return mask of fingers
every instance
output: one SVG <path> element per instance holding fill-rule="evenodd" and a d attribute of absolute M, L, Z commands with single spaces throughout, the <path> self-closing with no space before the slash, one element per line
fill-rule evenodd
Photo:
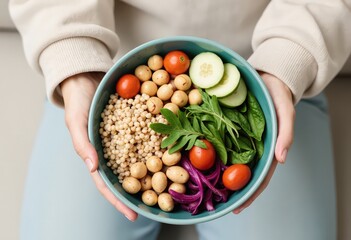
<path fill-rule="evenodd" d="M 278 162 L 274 159 L 270 168 L 267 174 L 267 175 L 259 187 L 251 197 L 244 203 L 233 211 L 234 214 L 238 214 L 251 205 L 254 200 L 265 190 L 269 183 L 273 175 L 276 168 Z"/>
<path fill-rule="evenodd" d="M 100 192 L 117 210 L 121 212 L 129 219 L 133 221 L 137 218 L 137 214 L 119 201 L 109 189 L 97 171 L 98 165 L 98 158 L 97 153 L 93 145 L 90 143 L 88 135 L 88 115 L 92 99 L 98 82 L 102 78 L 101 74 L 80 74 L 64 81 L 61 87 L 65 105 L 65 121 L 70 133 L 74 147 L 78 155 L 84 160 L 97 187 Z"/>
<path fill-rule="evenodd" d="M 136 220 L 138 215 L 132 210 L 127 207 L 127 206 L 120 202 L 108 188 L 101 177 L 97 171 L 91 173 L 91 175 L 98 189 L 103 196 L 119 211 L 123 214 L 125 215 L 125 217 L 131 221 L 135 221 Z"/>
<path fill-rule="evenodd" d="M 284 163 L 286 159 L 288 151 L 291 146 L 293 142 L 294 130 L 295 110 L 292 104 L 284 103 L 282 102 L 276 105 L 277 119 L 279 128 L 278 129 L 278 134 L 276 146 L 275 151 L 275 156 L 277 160 L 281 163 Z"/>
<path fill-rule="evenodd" d="M 66 124 L 68 128 L 71 135 L 73 144 L 75 149 L 77 153 L 84 161 L 88 168 L 90 172 L 96 171 L 98 167 L 98 157 L 95 149 L 89 140 L 87 132 L 87 120 L 82 118 L 82 116 L 77 114 L 74 110 L 70 111 L 71 110 L 66 110 Z"/>
<path fill-rule="evenodd" d="M 90 106 L 97 84 L 97 80 L 101 76 L 97 74 L 79 74 L 66 80 L 61 84 L 61 88 L 64 100 L 65 114 L 65 121 L 71 135 L 74 147 L 79 156 L 85 161 L 90 171 L 95 171 L 98 166 L 98 158 L 95 149 L 90 142 L 88 138 L 87 127 L 88 129 L 88 115 Z"/>
<path fill-rule="evenodd" d="M 285 162 L 289 149 L 293 143 L 294 129 L 295 113 L 295 109 L 290 89 L 280 80 L 272 75 L 265 73 L 261 73 L 261 76 L 265 83 L 271 95 L 275 108 L 277 117 L 278 129 L 278 133 L 275 151 L 275 156 L 278 162 L 283 163 Z"/>
<path fill-rule="evenodd" d="M 260 74 L 266 85 L 269 92 L 271 96 L 275 107 L 277 118 L 278 129 L 278 133 L 277 140 L 275 148 L 275 157 L 269 170 L 266 177 L 260 186 L 250 198 L 244 203 L 239 207 L 232 212 L 238 214 L 243 210 L 252 204 L 253 201 L 264 191 L 271 179 L 278 163 L 284 163 L 286 160 L 288 152 L 293 142 L 294 132 L 295 110 L 291 91 L 282 81 L 274 76 L 267 73 L 261 72 Z"/>

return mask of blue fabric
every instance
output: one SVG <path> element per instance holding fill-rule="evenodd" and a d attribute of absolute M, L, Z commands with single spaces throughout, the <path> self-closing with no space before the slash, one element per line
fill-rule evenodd
<path fill-rule="evenodd" d="M 196 226 L 201 240 L 227 239 L 264 240 L 304 240 L 331 240 L 336 239 L 336 199 L 331 136 L 326 101 L 322 94 L 312 99 L 301 101 L 297 106 L 294 144 L 288 155 L 286 164 L 278 166 L 269 186 L 259 198 L 247 209 L 238 215 L 230 214 L 216 220 L 201 224 Z M 64 123 L 64 114 L 62 110 L 47 103 L 44 116 L 29 166 L 24 196 L 20 234 L 22 240 L 75 240 L 79 239 L 90 240 L 130 239 L 134 240 L 141 239 L 147 240 L 156 239 L 160 229 L 160 224 L 140 216 L 135 223 L 131 223 L 121 214 L 114 209 L 100 194 L 96 188 L 84 164 L 74 151 L 69 135 Z"/>

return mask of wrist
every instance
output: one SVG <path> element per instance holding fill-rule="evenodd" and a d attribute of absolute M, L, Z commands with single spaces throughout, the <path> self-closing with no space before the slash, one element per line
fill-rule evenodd
<path fill-rule="evenodd" d="M 75 93 L 79 92 L 83 94 L 95 92 L 95 91 L 97 87 L 104 75 L 104 73 L 102 72 L 87 72 L 83 73 L 80 73 L 69 77 L 64 80 L 60 83 L 60 87 L 62 95 L 64 102 L 72 96 L 72 94 L 77 94 Z"/>
<path fill-rule="evenodd" d="M 258 71 L 259 74 L 263 80 L 267 87 L 270 93 L 271 91 L 271 94 L 274 90 L 272 89 L 278 88 L 287 96 L 290 98 L 293 103 L 294 101 L 294 96 L 290 88 L 281 80 L 275 76 L 269 73 L 261 71 Z"/>

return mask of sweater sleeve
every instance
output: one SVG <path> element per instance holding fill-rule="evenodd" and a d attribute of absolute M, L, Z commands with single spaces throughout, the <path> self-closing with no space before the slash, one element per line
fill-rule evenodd
<path fill-rule="evenodd" d="M 258 70 L 267 72 L 279 78 L 292 90 L 295 104 L 303 97 L 311 97 L 321 92 L 340 70 L 346 61 L 351 52 L 351 42 L 350 38 L 351 34 L 351 4 L 349 0 L 273 0 L 267 7 L 257 24 L 253 34 L 252 46 L 254 51 L 252 55 L 248 60 L 252 66 Z"/>
<path fill-rule="evenodd" d="M 119 40 L 114 31 L 114 0 L 108 0 L 101 1 L 97 0 L 64 0 L 56 1 L 38 0 L 34 1 L 10 0 L 9 9 L 13 20 L 22 37 L 26 57 L 32 68 L 36 70 L 44 76 L 46 83 L 47 94 L 50 101 L 57 105 L 63 105 L 62 95 L 60 91 L 59 84 L 66 78 L 82 72 L 106 72 L 113 64 L 112 60 L 117 51 L 119 44 Z"/>

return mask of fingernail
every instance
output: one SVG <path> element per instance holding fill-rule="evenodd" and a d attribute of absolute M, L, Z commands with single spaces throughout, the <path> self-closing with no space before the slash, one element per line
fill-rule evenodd
<path fill-rule="evenodd" d="M 135 220 L 126 215 L 124 215 L 128 220 L 134 222 Z"/>
<path fill-rule="evenodd" d="M 93 164 L 92 160 L 88 158 L 88 159 L 85 160 L 85 163 L 89 170 L 90 171 L 92 171 L 93 167 Z"/>
<path fill-rule="evenodd" d="M 234 214 L 239 214 L 243 209 L 241 207 L 240 209 L 236 209 L 234 210 Z"/>
<path fill-rule="evenodd" d="M 287 149 L 284 149 L 281 155 L 281 159 L 280 159 L 283 164 L 286 160 L 287 154 Z"/>

